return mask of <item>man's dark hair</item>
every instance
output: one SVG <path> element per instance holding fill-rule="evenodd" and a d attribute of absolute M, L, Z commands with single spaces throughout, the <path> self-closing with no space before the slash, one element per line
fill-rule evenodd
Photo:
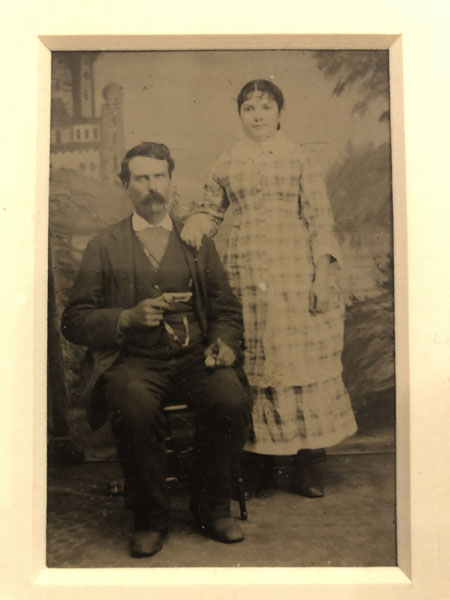
<path fill-rule="evenodd" d="M 169 148 L 164 144 L 153 142 L 142 142 L 142 143 L 130 149 L 126 154 L 121 164 L 121 169 L 119 175 L 123 185 L 128 184 L 130 179 L 129 161 L 133 158 L 139 156 L 154 158 L 167 161 L 168 165 L 169 176 L 171 177 L 175 164 L 173 159 L 170 154 Z"/>

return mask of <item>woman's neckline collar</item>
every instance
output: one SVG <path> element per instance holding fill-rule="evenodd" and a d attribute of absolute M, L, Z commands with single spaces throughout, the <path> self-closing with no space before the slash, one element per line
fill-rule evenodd
<path fill-rule="evenodd" d="M 261 148 L 262 150 L 270 148 L 279 144 L 279 142 L 283 140 L 283 136 L 281 131 L 276 131 L 274 134 L 268 137 L 261 140 L 255 140 L 246 135 L 243 131 L 241 134 L 241 140 L 246 145 L 251 148 Z"/>
<path fill-rule="evenodd" d="M 287 140 L 281 132 L 277 131 L 274 135 L 264 140 L 258 141 L 253 140 L 243 133 L 242 133 L 238 142 L 233 151 L 234 156 L 245 160 L 249 159 L 254 160 L 256 156 L 261 156 L 268 154 L 280 153 L 286 150 Z"/>

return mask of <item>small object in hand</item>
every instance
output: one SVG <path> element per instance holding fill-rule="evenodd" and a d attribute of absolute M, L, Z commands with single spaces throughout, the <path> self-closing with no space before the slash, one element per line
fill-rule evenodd
<path fill-rule="evenodd" d="M 167 292 L 162 294 L 162 298 L 167 302 L 169 303 L 174 302 L 188 302 L 192 297 L 192 292 L 187 291 L 189 292 Z"/>
<path fill-rule="evenodd" d="M 216 365 L 216 360 L 215 356 L 211 355 L 210 355 L 205 358 L 205 366 L 208 368 L 214 368 Z"/>

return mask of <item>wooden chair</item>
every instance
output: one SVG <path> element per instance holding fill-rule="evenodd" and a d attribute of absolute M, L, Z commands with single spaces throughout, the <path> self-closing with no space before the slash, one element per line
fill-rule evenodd
<path fill-rule="evenodd" d="M 176 486 L 180 481 L 189 479 L 189 472 L 192 467 L 195 450 L 194 429 L 187 404 L 169 404 L 163 408 L 166 418 L 166 453 L 168 461 L 168 474 L 166 480 L 169 486 Z M 248 516 L 241 468 L 241 457 L 240 453 L 232 459 L 230 475 L 233 489 L 233 497 L 239 504 L 241 520 L 247 520 Z M 112 480 L 108 486 L 108 493 L 114 496 L 123 495 L 124 485 L 123 480 Z M 186 431 L 190 432 L 186 439 Z M 180 431 L 182 435 L 177 435 Z"/>

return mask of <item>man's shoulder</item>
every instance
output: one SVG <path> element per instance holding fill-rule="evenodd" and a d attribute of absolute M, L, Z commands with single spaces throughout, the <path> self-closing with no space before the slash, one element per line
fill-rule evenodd
<path fill-rule="evenodd" d="M 188 248 L 190 248 L 190 246 L 183 241 L 181 237 L 181 233 L 184 227 L 185 223 L 186 222 L 179 219 L 177 219 L 172 216 L 171 215 L 171 219 L 173 224 L 174 230 L 178 235 L 182 244 Z"/>
<path fill-rule="evenodd" d="M 175 218 L 171 215 L 170 217 L 174 226 L 174 227 L 178 233 L 180 233 L 184 226 L 184 221 L 183 221 L 179 219 Z"/>
<path fill-rule="evenodd" d="M 184 247 L 196 257 L 205 257 L 209 256 L 211 249 L 215 249 L 215 245 L 214 240 L 206 236 L 203 237 L 202 245 L 199 250 L 195 251 L 190 245 L 183 241 L 180 235 L 183 228 L 186 222 L 171 217 L 173 222 L 175 231 L 177 232 L 180 240 Z"/>
<path fill-rule="evenodd" d="M 112 238 L 118 237 L 128 231 L 131 226 L 131 216 L 128 216 L 127 218 L 113 224 L 101 230 L 91 239 L 89 243 L 97 245 L 102 245 L 106 243 Z"/>

